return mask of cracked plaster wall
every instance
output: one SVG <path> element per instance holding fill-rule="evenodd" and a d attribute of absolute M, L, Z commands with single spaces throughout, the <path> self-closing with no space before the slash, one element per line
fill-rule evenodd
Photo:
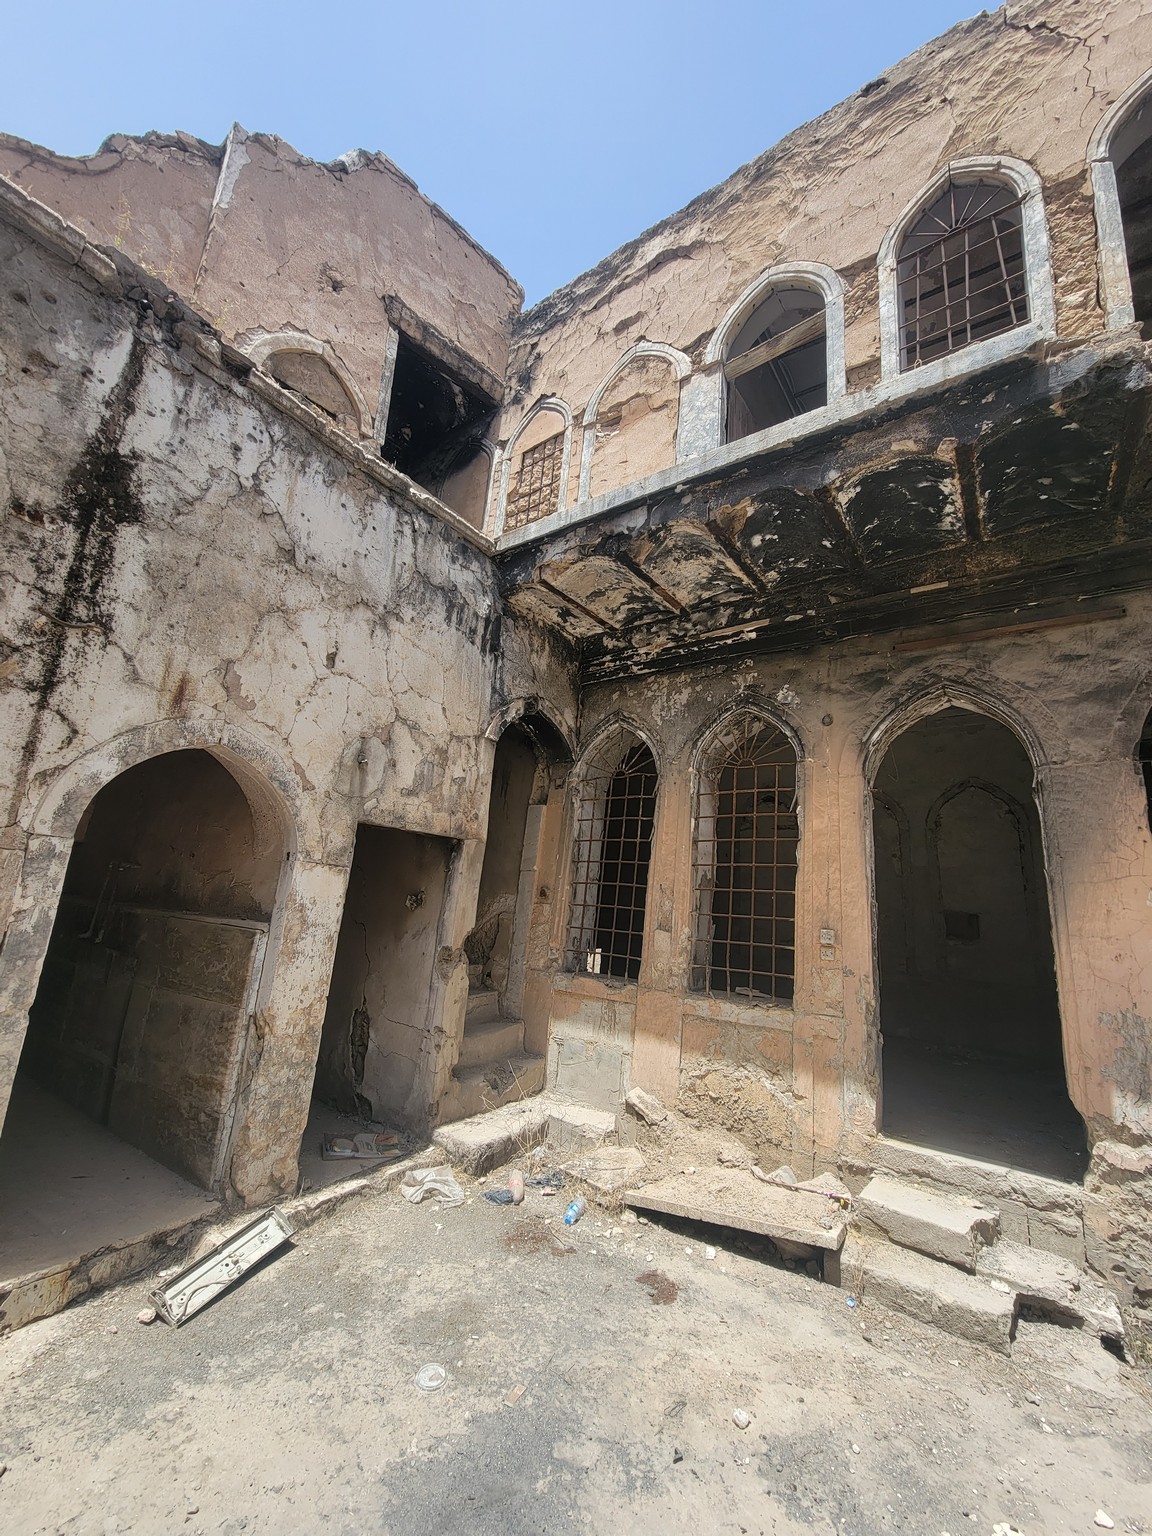
<path fill-rule="evenodd" d="M 63 157 L 8 135 L 0 135 L 0 173 L 77 225 L 96 242 L 116 247 L 198 307 L 226 337 L 243 345 L 283 331 L 299 331 L 330 345 L 369 405 L 368 433 L 378 407 L 389 322 L 383 299 L 395 298 L 498 381 L 504 377 L 510 328 L 524 296 L 518 284 L 385 156 L 360 152 L 325 165 L 311 160 L 275 136 L 248 133 L 236 127 L 224 146 L 207 145 L 189 135 L 112 136 L 93 157 Z"/>
<path fill-rule="evenodd" d="M 627 349 L 641 339 L 668 344 L 688 354 L 698 373 L 685 384 L 685 400 L 692 398 L 707 342 L 730 305 L 767 269 L 780 263 L 815 262 L 833 267 L 846 282 L 846 359 L 849 391 L 877 383 L 880 367 L 877 254 L 886 231 L 935 172 L 960 157 L 1007 153 L 1030 164 L 1042 177 L 1055 279 L 1059 335 L 1089 338 L 1104 328 L 1097 288 L 1094 212 L 1087 155 L 1090 136 L 1105 112 L 1144 70 L 1152 53 L 1152 7 L 1144 0 L 1030 0 L 967 20 L 917 51 L 830 112 L 798 129 L 763 155 L 526 312 L 519 324 L 509 366 L 509 394 L 498 432 L 504 442 L 539 397 L 552 394 L 566 400 L 578 422 L 592 393 Z M 665 444 L 662 458 L 628 465 L 639 477 L 673 463 Z M 579 427 L 572 461 L 580 459 Z"/>
<path fill-rule="evenodd" d="M 588 1102 L 610 1104 L 632 1082 L 742 1135 L 763 1159 L 803 1168 L 872 1165 L 878 1123 L 880 1002 L 875 974 L 867 754 L 883 732 L 932 710 L 977 704 L 1016 727 L 1036 766 L 1038 810 L 1046 856 L 1068 1085 L 1095 1149 L 1080 1252 L 1086 1242 L 1129 1299 L 1152 1298 L 1152 1251 L 1132 1223 L 1152 1158 L 1152 838 L 1135 749 L 1152 696 L 1146 646 L 1152 598 L 1131 595 L 1123 619 L 897 656 L 883 638 L 591 688 L 585 695 L 580 739 L 587 743 L 614 715 L 629 718 L 653 740 L 661 772 L 641 974 L 637 983 L 562 973 L 570 820 L 558 837 L 559 900 L 546 945 L 530 957 L 531 987 L 549 985 L 550 1086 Z M 692 876 L 693 762 L 701 739 L 728 710 L 757 706 L 795 733 L 801 744 L 796 991 L 793 1007 L 757 1005 L 687 991 L 693 928 Z M 1128 1148 L 1139 1167 L 1130 1176 L 1106 1163 L 1114 1143 Z"/>
<path fill-rule="evenodd" d="M 29 232 L 45 222 L 11 193 L 0 229 L 0 462 L 3 616 L 0 622 L 0 872 L 6 929 L 0 980 L 0 1081 L 8 1092 L 77 823 L 93 794 L 126 766 L 167 749 L 204 746 L 231 771 L 260 815 L 278 823 L 287 853 L 242 1084 L 229 1176 L 235 1194 L 251 1204 L 292 1188 L 356 827 L 362 821 L 460 841 L 463 850 L 440 917 L 444 959 L 429 1005 L 428 1028 L 452 1036 L 462 1028 L 467 969 L 460 946 L 474 919 L 493 748 L 484 731 L 509 697 L 541 695 L 574 720 L 569 656 L 502 615 L 489 558 L 412 493 L 394 491 L 301 408 L 277 405 L 178 340 L 161 303 L 120 299 L 74 265 L 70 234 L 54 230 L 49 246 Z M 438 1059 L 424 1060 L 429 1113 Z M 112 268 L 96 252 L 83 258 L 104 279 Z"/>

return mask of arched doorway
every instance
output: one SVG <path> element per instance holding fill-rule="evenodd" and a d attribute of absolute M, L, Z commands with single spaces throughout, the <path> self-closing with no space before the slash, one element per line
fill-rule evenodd
<path fill-rule="evenodd" d="M 911 726 L 889 748 L 874 781 L 873 815 L 883 1091 L 883 1131 L 899 1139 L 1064 1178 L 1080 1177 L 1086 1162 L 1083 1125 L 1068 1097 L 1041 836 L 1029 758 L 1013 732 L 988 717 L 951 707 Z"/>
<path fill-rule="evenodd" d="M 188 1188 L 226 1193 L 228 1156 L 245 1048 L 284 857 L 283 833 L 271 818 L 254 813 L 232 772 L 206 750 L 164 753 L 123 772 L 94 796 L 77 830 L 0 1143 L 0 1201 L 13 1224 L 7 1193 L 33 1149 L 37 1200 L 55 1209 L 65 1197 L 81 1203 L 89 1229 L 98 1208 L 114 1227 L 149 1221 L 159 1227 Z M 110 1227 L 105 1240 L 118 1241 L 126 1234 Z"/>

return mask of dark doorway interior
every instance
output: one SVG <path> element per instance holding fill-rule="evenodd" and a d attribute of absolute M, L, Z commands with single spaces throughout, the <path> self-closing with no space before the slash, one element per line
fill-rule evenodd
<path fill-rule="evenodd" d="M 986 717 L 953 707 L 919 722 L 893 743 L 876 778 L 874 800 L 875 875 L 883 1048 L 883 1130 L 893 1137 L 1066 1179 L 1081 1178 L 1086 1164 L 1085 1129 L 1067 1094 L 1043 855 L 1029 759 L 1009 729 Z"/>

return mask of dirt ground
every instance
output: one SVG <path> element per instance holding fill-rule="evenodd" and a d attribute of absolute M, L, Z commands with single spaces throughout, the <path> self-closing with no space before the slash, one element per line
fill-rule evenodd
<path fill-rule="evenodd" d="M 108 1292 L 0 1341 L 0 1524 L 3 1536 L 323 1532 L 327 1536 L 529 1536 L 595 1532 L 798 1533 L 834 1536 L 1095 1533 L 1100 1510 L 1119 1532 L 1152 1532 L 1152 1421 L 1147 1378 L 1086 1337 L 1043 1323 L 1022 1323 L 1011 1360 L 923 1328 L 769 1260 L 767 1245 L 676 1222 L 635 1222 L 593 1210 L 556 1244 L 564 1202 L 531 1192 L 523 1208 L 493 1206 L 469 1183 L 469 1204 L 446 1210 L 411 1205 L 382 1187 L 350 1200 L 179 1331 L 135 1322 L 151 1281 Z M 413 1378 L 430 1361 L 448 1370 L 442 1390 L 423 1393 Z M 732 1421 L 737 1408 L 752 1416 L 745 1430 Z"/>

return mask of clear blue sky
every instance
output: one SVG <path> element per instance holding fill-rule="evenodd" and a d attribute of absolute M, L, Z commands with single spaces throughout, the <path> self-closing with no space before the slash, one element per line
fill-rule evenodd
<path fill-rule="evenodd" d="M 977 8 L 969 0 L 584 0 L 584 4 L 537 0 L 380 0 L 367 6 L 279 0 L 95 3 L 91 0 L 14 0 L 4 27 L 5 77 L 0 127 L 64 153 L 91 153 L 108 133 L 182 128 L 210 141 L 221 141 L 232 121 L 281 136 L 311 157 L 328 160 L 353 147 L 383 150 L 503 262 L 534 300 L 582 271 Z"/>

